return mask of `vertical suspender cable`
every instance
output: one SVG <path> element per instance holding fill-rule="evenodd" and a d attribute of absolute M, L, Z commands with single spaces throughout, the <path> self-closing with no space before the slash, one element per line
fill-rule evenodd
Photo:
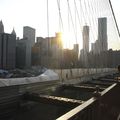
<path fill-rule="evenodd" d="M 48 0 L 47 1 L 47 34 L 49 38 L 49 5 Z"/>
<path fill-rule="evenodd" d="M 68 14 L 68 33 L 70 33 L 70 20 L 69 9 L 69 5 L 68 8 L 68 12 L 67 10 Z M 70 39 L 69 42 L 68 49 L 70 46 Z"/>
<path fill-rule="evenodd" d="M 113 9 L 111 2 L 111 0 L 109 0 L 109 2 L 112 13 L 115 23 L 118 33 L 118 34 L 120 38 L 120 33 L 116 19 Z"/>
<path fill-rule="evenodd" d="M 69 2 L 69 0 L 67 0 L 68 6 L 69 11 L 72 24 L 73 28 L 76 41 L 77 43 L 77 37 L 75 32 L 75 28 L 72 16 L 70 7 Z"/>
<path fill-rule="evenodd" d="M 75 0 L 74 1 L 74 10 L 75 14 L 74 12 L 75 16 L 75 29 L 76 41 L 76 45 L 78 41 L 77 40 L 77 25 L 76 12 L 77 12 L 76 9 L 76 4 Z"/>
<path fill-rule="evenodd" d="M 59 15 L 59 27 L 61 33 L 64 29 L 63 26 L 63 22 L 61 12 L 60 0 L 57 0 L 58 9 Z M 61 82 L 63 82 L 62 79 L 62 66 L 63 52 L 61 48 L 60 53 L 60 58 L 58 58 L 61 71 Z"/>
<path fill-rule="evenodd" d="M 80 21 L 80 16 L 77 8 L 76 1 L 74 1 L 75 5 L 76 12 L 78 19 L 78 20 L 80 27 L 82 33 L 81 25 L 82 21 L 81 19 Z"/>
<path fill-rule="evenodd" d="M 59 25 L 60 31 L 64 29 L 63 27 L 63 23 L 61 14 L 60 1 L 61 0 L 57 0 L 58 9 L 59 13 Z"/>
<path fill-rule="evenodd" d="M 48 48 L 47 53 L 47 68 L 49 65 L 49 59 L 48 61 L 49 57 L 49 41 L 50 43 L 49 38 L 49 5 L 48 0 L 47 1 L 47 34 L 48 38 L 47 43 L 48 46 L 46 47 Z"/>

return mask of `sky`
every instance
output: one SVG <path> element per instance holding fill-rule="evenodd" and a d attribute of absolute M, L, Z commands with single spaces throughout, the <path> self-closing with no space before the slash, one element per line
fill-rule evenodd
<path fill-rule="evenodd" d="M 47 26 L 47 6 L 46 2 L 47 0 L 0 0 L 0 20 L 2 20 L 4 25 L 5 32 L 7 33 L 11 33 L 12 29 L 14 28 L 16 32 L 18 37 L 22 38 L 23 34 L 23 26 L 30 26 L 36 29 L 36 36 L 38 36 L 47 37 L 48 33 Z M 93 9 L 96 11 L 92 12 L 92 6 L 91 8 L 87 8 L 89 12 L 89 13 L 83 11 L 83 13 L 79 13 L 79 20 L 77 16 L 77 11 L 75 14 L 75 9 L 73 5 L 74 4 L 74 0 L 69 0 L 70 2 L 70 7 L 73 18 L 74 27 L 73 27 L 72 20 L 69 12 L 69 18 L 68 15 L 68 6 L 66 0 L 61 0 L 61 13 L 63 24 L 62 31 L 64 34 L 65 43 L 64 46 L 69 48 L 71 47 L 73 43 L 79 42 L 80 46 L 81 49 L 82 47 L 82 26 L 86 24 L 90 26 L 90 36 L 91 34 L 90 40 L 91 44 L 93 41 L 94 43 L 97 38 L 97 27 L 96 22 L 89 22 L 93 20 L 92 16 L 93 13 L 96 18 L 96 19 L 102 15 L 108 14 L 108 11 L 102 11 L 105 13 L 96 13 L 97 9 L 98 8 Z M 48 0 L 49 3 L 49 36 L 55 36 L 55 32 L 56 32 L 60 31 L 60 25 L 62 25 L 62 24 L 59 24 L 60 19 L 59 18 L 59 14 L 57 0 Z M 115 28 L 115 25 L 111 26 L 110 23 L 113 22 L 109 16 L 108 20 L 110 21 L 108 25 L 108 34 L 110 39 L 109 40 L 109 48 L 118 49 L 120 49 L 120 39 L 117 39 L 119 38 L 114 36 L 117 36 Z M 115 14 L 119 28 L 120 30 L 120 0 L 111 0 Z M 103 4 L 102 3 L 100 9 L 102 12 L 101 8 L 103 9 L 107 8 L 108 6 L 106 7 L 107 3 Z M 77 7 L 78 11 L 81 10 L 81 9 L 78 2 L 80 0 L 76 0 Z M 94 6 L 95 5 L 100 7 L 99 3 L 96 3 L 95 0 L 88 0 L 94 2 Z M 85 6 L 82 10 L 86 10 Z M 84 15 L 87 19 L 85 21 L 84 17 Z M 83 0 L 81 0 L 83 5 L 84 4 Z M 105 0 L 97 0 L 100 1 L 107 1 Z M 76 28 L 74 32 L 73 28 L 76 27 Z M 95 27 L 92 27 L 94 23 Z M 86 6 L 87 7 L 90 5 L 88 4 Z M 89 15 L 89 18 L 87 17 L 86 16 Z M 113 41 L 114 37 L 116 39 Z"/>

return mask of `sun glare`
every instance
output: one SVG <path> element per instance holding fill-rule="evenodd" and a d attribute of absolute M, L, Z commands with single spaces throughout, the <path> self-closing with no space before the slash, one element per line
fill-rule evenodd
<path fill-rule="evenodd" d="M 73 45 L 75 42 L 73 36 L 69 33 L 63 33 L 62 36 L 63 46 L 64 48 L 73 49 Z"/>

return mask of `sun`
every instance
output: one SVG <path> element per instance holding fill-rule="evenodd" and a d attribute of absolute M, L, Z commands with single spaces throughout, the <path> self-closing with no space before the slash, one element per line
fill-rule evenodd
<path fill-rule="evenodd" d="M 63 32 L 65 33 L 62 33 L 62 36 L 63 48 L 67 49 L 65 48 L 69 49 L 73 49 L 73 45 L 75 42 L 73 37 L 71 33 L 67 32 Z"/>

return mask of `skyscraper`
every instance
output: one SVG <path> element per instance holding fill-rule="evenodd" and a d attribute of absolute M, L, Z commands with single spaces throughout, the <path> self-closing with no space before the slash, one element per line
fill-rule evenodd
<path fill-rule="evenodd" d="M 78 54 L 79 52 L 79 44 L 74 44 L 74 49 L 73 47 L 74 51 L 75 52 Z"/>
<path fill-rule="evenodd" d="M 83 48 L 84 52 L 87 52 L 88 54 L 89 50 L 89 26 L 85 25 L 87 26 L 83 26 Z"/>
<path fill-rule="evenodd" d="M 80 53 L 81 53 L 80 56 L 80 60 L 83 64 L 84 67 L 88 67 L 88 60 L 89 46 L 89 26 L 85 25 L 84 27 L 83 25 L 83 33 L 82 31 L 83 37 L 83 48 Z"/>
<path fill-rule="evenodd" d="M 2 19 L 0 22 L 0 33 L 4 33 L 4 26 L 2 22 Z"/>
<path fill-rule="evenodd" d="M 20 67 L 18 66 L 23 67 L 29 68 L 30 66 L 31 68 L 31 58 L 32 60 L 31 55 L 32 48 L 35 42 L 35 29 L 28 26 L 25 26 L 23 29 L 23 39 L 22 39 L 18 41 L 17 42 L 17 54 L 22 54 L 21 55 L 22 60 L 20 62 L 20 56 L 18 55 L 17 56 L 17 66 Z M 25 51 L 24 52 L 24 53 L 21 52 Z M 14 31 L 13 32 L 14 34 Z"/>
<path fill-rule="evenodd" d="M 32 48 L 35 42 L 35 29 L 28 26 L 25 26 L 23 29 L 23 38 L 28 40 L 28 44 L 29 43 Z"/>
<path fill-rule="evenodd" d="M 94 44 L 93 42 L 91 45 L 91 51 L 95 54 L 100 54 L 100 44 L 99 46 L 100 43 L 97 39 Z"/>
<path fill-rule="evenodd" d="M 105 51 L 109 50 L 108 49 L 107 35 L 107 18 L 105 17 L 101 18 L 98 18 L 98 36 L 99 46 L 99 50 L 100 52 Z"/>
<path fill-rule="evenodd" d="M 11 33 L 11 34 L 16 36 L 16 31 L 15 33 L 14 27 Z"/>
<path fill-rule="evenodd" d="M 24 38 L 25 39 L 17 40 L 16 43 L 16 67 L 21 68 L 27 68 L 31 67 L 31 46 L 29 44 L 28 40 Z"/>
<path fill-rule="evenodd" d="M 3 69 L 14 69 L 15 67 L 15 65 L 16 61 L 15 63 L 16 53 L 16 35 L 12 34 L 2 33 L 0 33 L 0 68 Z M 4 29 L 4 26 L 3 27 Z"/>

